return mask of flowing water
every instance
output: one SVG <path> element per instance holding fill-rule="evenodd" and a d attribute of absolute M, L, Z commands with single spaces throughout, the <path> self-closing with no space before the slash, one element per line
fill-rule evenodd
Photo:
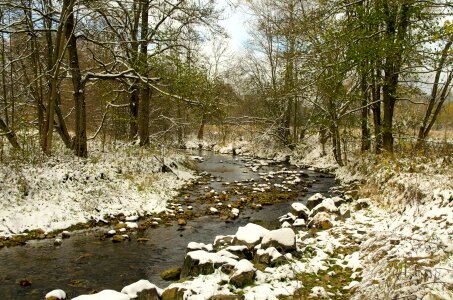
<path fill-rule="evenodd" d="M 221 221 L 218 216 L 205 216 L 192 220 L 183 228 L 175 224 L 169 226 L 163 225 L 159 227 L 130 233 L 132 240 L 121 243 L 113 243 L 108 240 L 100 241 L 98 229 L 74 233 L 59 246 L 53 246 L 53 240 L 28 241 L 27 245 L 0 249 L 0 299 L 44 299 L 44 295 L 51 290 L 59 288 L 66 291 L 69 299 L 78 295 L 104 289 L 120 290 L 125 286 L 141 279 L 147 279 L 162 288 L 170 284 L 160 279 L 160 273 L 166 269 L 182 266 L 187 244 L 192 241 L 207 243 L 211 243 L 216 235 L 234 234 L 238 228 L 254 220 L 271 223 L 290 210 L 290 202 L 281 202 L 258 210 L 244 209 L 236 220 Z M 260 179 L 259 173 L 250 171 L 251 159 L 233 157 L 206 152 L 202 154 L 206 161 L 197 164 L 200 172 L 208 172 L 211 176 L 205 185 L 197 185 L 191 195 L 182 199 L 190 201 L 207 190 L 213 189 L 220 192 L 228 187 L 224 182 L 253 182 Z M 305 180 L 310 182 L 308 191 L 297 200 L 302 201 L 315 192 L 326 193 L 335 183 L 333 178 L 303 169 Z M 281 164 L 271 164 L 260 168 L 258 172 L 266 172 L 280 170 L 284 168 L 295 170 L 296 168 Z M 18 282 L 23 278 L 31 279 L 31 286 L 21 287 Z M 135 242 L 139 236 L 150 240 L 145 243 Z"/>

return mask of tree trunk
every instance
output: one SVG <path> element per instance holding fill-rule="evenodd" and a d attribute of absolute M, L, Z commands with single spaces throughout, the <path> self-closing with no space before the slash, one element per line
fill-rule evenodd
<path fill-rule="evenodd" d="M 6 78 L 7 74 L 6 73 L 6 63 L 7 61 L 5 51 L 6 53 L 5 46 L 5 39 L 3 33 L 1 36 L 1 43 L 2 47 L 1 51 L 2 67 L 2 90 L 3 101 L 4 109 L 3 107 L 4 120 L 6 120 L 1 122 L 4 122 L 7 126 L 9 123 L 8 102 L 8 94 Z M 3 20 L 3 16 L 2 14 L 2 18 Z"/>
<path fill-rule="evenodd" d="M 139 121 L 139 142 L 140 146 L 149 145 L 150 140 L 149 139 L 149 122 L 150 108 L 149 110 L 150 105 L 151 89 L 146 83 L 141 89 L 140 99 L 141 98 L 140 104 Z"/>
<path fill-rule="evenodd" d="M 55 46 L 52 52 L 51 65 L 50 90 L 47 96 L 47 100 L 46 119 L 44 126 L 43 139 L 42 147 L 43 151 L 46 155 L 51 155 L 53 131 L 54 118 L 55 112 L 55 108 L 57 100 L 58 77 L 60 69 L 61 57 L 64 51 L 64 44 L 65 28 L 64 24 L 67 17 L 67 11 L 68 5 L 74 0 L 64 0 L 61 12 L 61 16 L 60 23 L 57 30 Z"/>
<path fill-rule="evenodd" d="M 397 99 L 396 94 L 399 81 L 399 73 L 401 69 L 403 53 L 405 49 L 406 34 L 409 26 L 409 22 L 411 11 L 409 2 L 404 1 L 400 4 L 388 0 L 383 2 L 386 21 L 386 41 L 390 46 L 386 54 L 384 66 L 383 102 L 384 116 L 382 125 L 383 149 L 388 153 L 393 154 L 393 120 L 395 104 Z M 401 5 L 399 9 L 397 5 Z"/>
<path fill-rule="evenodd" d="M 144 146 L 149 144 L 149 116 L 150 94 L 150 88 L 148 82 L 142 83 L 140 91 L 139 120 L 138 126 L 139 128 L 139 142 L 140 146 Z M 142 72 L 139 73 L 148 80 L 149 73 L 148 62 L 148 45 L 149 17 L 148 12 L 150 0 L 142 0 L 142 11 L 141 18 L 142 16 L 141 28 L 140 59 L 140 65 Z"/>
<path fill-rule="evenodd" d="M 381 124 L 381 104 L 380 100 L 381 96 L 381 87 L 379 83 L 380 79 L 374 70 L 373 72 L 375 73 L 372 78 L 372 96 L 373 106 L 372 104 L 373 118 L 374 131 L 375 141 L 375 153 L 377 154 L 381 153 L 382 147 Z"/>
<path fill-rule="evenodd" d="M 204 137 L 204 129 L 206 121 L 206 117 L 204 113 L 202 116 L 201 122 L 197 136 L 197 139 L 200 141 L 202 141 Z"/>
<path fill-rule="evenodd" d="M 343 166 L 343 163 L 341 149 L 341 140 L 338 125 L 336 124 L 331 124 L 330 131 L 331 131 L 332 139 L 332 148 L 335 159 L 339 165 L 339 166 Z"/>
<path fill-rule="evenodd" d="M 137 138 L 139 129 L 138 124 L 140 100 L 140 88 L 138 80 L 134 80 L 131 87 L 131 93 L 129 101 L 130 120 L 129 123 L 129 138 L 132 140 Z M 143 4 L 141 0 L 134 0 L 133 3 L 134 14 L 133 25 L 131 33 L 132 37 L 130 56 L 132 63 L 136 68 L 139 63 L 139 49 L 138 34 L 140 22 L 140 18 L 143 8 Z"/>
<path fill-rule="evenodd" d="M 74 33 L 75 28 L 75 24 L 73 10 L 73 5 L 68 6 L 68 16 L 66 24 L 66 38 L 68 42 L 68 52 L 69 64 L 73 86 L 73 96 L 75 108 L 75 135 L 72 147 L 75 152 L 75 155 L 79 157 L 87 157 L 88 155 L 87 145 L 86 122 L 85 86 L 81 74 L 77 49 L 77 39 Z"/>
<path fill-rule="evenodd" d="M 361 102 L 362 107 L 361 118 L 361 128 L 362 132 L 361 147 L 361 151 L 364 152 L 368 151 L 370 148 L 370 134 L 368 126 L 368 110 L 369 112 L 368 103 L 368 97 L 369 93 L 368 93 L 366 76 L 367 75 L 363 74 L 361 80 L 362 104 Z"/>
<path fill-rule="evenodd" d="M 138 84 L 134 84 L 132 87 L 132 91 L 131 93 L 129 106 L 130 112 L 129 133 L 129 137 L 131 140 L 135 139 L 138 135 L 138 122 L 139 108 L 139 104 L 140 94 Z"/>
<path fill-rule="evenodd" d="M 442 106 L 448 94 L 447 92 L 451 83 L 453 74 L 451 71 L 448 75 L 446 81 L 443 86 L 442 91 L 440 96 L 438 96 L 440 81 L 441 76 L 444 71 L 444 67 L 451 47 L 453 43 L 453 35 L 451 35 L 448 41 L 444 47 L 442 51 L 441 57 L 438 64 L 436 69 L 436 73 L 428 104 L 423 121 L 422 125 L 420 128 L 418 136 L 416 145 L 416 149 L 420 149 L 423 147 L 426 137 L 428 136 L 433 123 L 435 122 Z M 437 106 L 433 114 L 433 110 L 436 105 L 437 102 Z"/>
<path fill-rule="evenodd" d="M 63 115 L 60 106 L 60 94 L 58 91 L 57 96 L 57 102 L 55 106 L 55 112 L 59 123 L 55 122 L 54 127 L 56 127 L 58 133 L 62 139 L 63 142 L 68 149 L 72 149 L 72 144 L 71 137 L 67 128 L 67 126 Z"/>
<path fill-rule="evenodd" d="M 396 99 L 396 95 L 395 97 L 397 83 L 393 79 L 384 84 L 383 91 L 383 102 L 384 116 L 382 124 L 382 132 L 383 148 L 387 153 L 392 154 L 393 152 L 393 144 L 394 140 L 393 135 L 393 120 L 394 110 Z"/>
<path fill-rule="evenodd" d="M 15 135 L 14 131 L 10 130 L 10 129 L 4 121 L 0 117 L 0 129 L 6 136 L 8 140 L 11 144 L 14 149 L 19 150 L 21 149 L 19 144 L 18 144 L 16 135 Z"/>
<path fill-rule="evenodd" d="M 437 119 L 437 118 L 440 113 L 444 103 L 446 100 L 449 93 L 450 88 L 453 78 L 453 72 L 450 72 L 447 78 L 447 80 L 442 90 L 439 101 L 437 103 L 434 111 L 430 117 L 431 117 L 428 123 L 420 129 L 420 131 L 417 143 L 418 148 L 421 148 L 430 132 Z M 419 140 L 421 144 L 419 146 L 418 144 Z"/>

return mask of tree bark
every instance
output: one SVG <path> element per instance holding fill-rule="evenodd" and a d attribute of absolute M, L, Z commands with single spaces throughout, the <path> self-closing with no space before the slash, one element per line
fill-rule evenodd
<path fill-rule="evenodd" d="M 341 149 L 341 140 L 338 125 L 334 123 L 332 123 L 330 127 L 330 129 L 332 137 L 332 149 L 334 156 L 335 159 L 339 165 L 339 166 L 343 166 L 344 165 L 343 163 Z"/>
<path fill-rule="evenodd" d="M 200 126 L 198 131 L 197 138 L 200 141 L 202 141 L 204 137 L 204 130 L 206 121 L 206 117 L 204 113 L 202 116 L 202 117 Z"/>
<path fill-rule="evenodd" d="M 362 104 L 361 119 L 361 128 L 362 132 L 361 147 L 361 151 L 364 152 L 368 151 L 370 148 L 370 134 L 368 126 L 368 110 L 369 112 L 368 103 L 368 94 L 369 96 L 367 85 L 367 79 L 366 74 L 362 74 L 361 83 L 362 101 L 361 106 Z"/>
<path fill-rule="evenodd" d="M 17 138 L 14 132 L 14 131 L 11 130 L 3 120 L 3 119 L 0 118 L 0 129 L 6 136 L 8 140 L 14 149 L 18 150 L 22 149 L 21 148 L 17 140 Z"/>
<path fill-rule="evenodd" d="M 375 153 L 377 154 L 381 153 L 382 149 L 381 123 L 381 104 L 380 100 L 381 96 L 381 87 L 379 83 L 380 81 L 380 76 L 376 73 L 380 71 L 373 70 L 372 85 L 372 99 L 373 103 L 372 107 L 373 117 L 374 132 L 375 140 Z M 380 70 L 379 67 L 375 69 Z"/>
<path fill-rule="evenodd" d="M 389 0 L 384 2 L 384 9 L 386 17 L 386 41 L 389 45 L 389 49 L 386 53 L 384 68 L 383 97 L 383 102 L 384 116 L 382 126 L 383 148 L 387 153 L 393 154 L 393 146 L 394 142 L 393 133 L 393 122 L 394 110 L 397 97 L 396 93 L 399 81 L 399 74 L 402 64 L 402 58 L 404 50 L 404 43 L 409 23 L 410 12 L 409 11 L 410 5 L 407 1 L 402 3 L 399 10 L 396 3 L 391 3 L 392 7 L 389 7 Z"/>
<path fill-rule="evenodd" d="M 140 99 L 140 90 L 138 86 L 138 84 L 133 84 L 131 93 L 130 97 L 129 108 L 130 113 L 129 130 L 129 137 L 131 140 L 135 139 L 138 135 L 138 122 Z"/>
<path fill-rule="evenodd" d="M 129 101 L 130 120 L 129 123 L 129 138 L 132 140 L 137 138 L 139 130 L 138 121 L 139 116 L 140 88 L 138 80 L 134 80 L 131 87 L 131 93 Z M 134 8 L 133 15 L 133 26 L 131 31 L 132 39 L 130 55 L 130 58 L 132 62 L 132 65 L 137 66 L 139 63 L 139 49 L 138 34 L 140 22 L 140 18 L 142 11 L 143 4 L 141 0 L 134 0 L 133 7 Z"/>
<path fill-rule="evenodd" d="M 149 82 L 145 82 L 141 84 L 140 94 L 139 117 L 139 142 L 140 146 L 144 146 L 149 144 L 149 116 L 150 94 Z M 150 0 L 142 0 L 142 11 L 141 18 L 142 16 L 141 29 L 140 56 L 140 68 L 142 76 L 148 81 L 149 74 L 148 61 L 148 45 L 149 17 L 148 12 Z"/>
<path fill-rule="evenodd" d="M 442 51 L 441 57 L 438 64 L 436 73 L 428 104 L 421 127 L 420 127 L 416 145 L 416 149 L 421 149 L 425 142 L 425 140 L 429 134 L 431 128 L 435 122 L 442 106 L 446 99 L 449 90 L 453 75 L 452 71 L 448 74 L 447 79 L 442 88 L 441 94 L 439 97 L 438 94 L 440 87 L 440 79 L 443 72 L 446 61 L 451 47 L 453 43 L 453 35 L 451 35 L 448 41 L 444 47 Z"/>
<path fill-rule="evenodd" d="M 80 69 L 77 47 L 77 39 L 75 35 L 75 23 L 73 11 L 73 2 L 68 7 L 68 16 L 66 24 L 66 38 L 68 42 L 68 51 L 69 65 L 72 79 L 73 89 L 73 96 L 75 108 L 75 135 L 72 146 L 76 156 L 81 157 L 88 157 L 86 126 L 86 114 L 85 91 L 85 86 Z"/>
<path fill-rule="evenodd" d="M 52 145 L 53 129 L 55 110 L 55 106 L 57 105 L 58 87 L 58 77 L 60 69 L 61 59 L 62 54 L 64 51 L 65 24 L 67 16 L 67 11 L 68 5 L 74 0 L 64 0 L 61 12 L 60 23 L 57 30 L 56 37 L 55 46 L 52 52 L 51 64 L 50 69 L 51 74 L 49 79 L 50 81 L 50 90 L 47 96 L 46 120 L 44 126 L 44 130 L 42 147 L 43 151 L 46 155 L 51 155 Z"/>

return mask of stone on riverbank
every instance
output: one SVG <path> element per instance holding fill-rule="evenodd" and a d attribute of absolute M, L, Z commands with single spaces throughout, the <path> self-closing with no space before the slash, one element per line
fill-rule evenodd
<path fill-rule="evenodd" d="M 280 250 L 282 252 L 290 252 L 296 250 L 296 236 L 294 231 L 290 228 L 282 228 L 275 230 L 269 231 L 263 238 L 261 243 L 263 248 L 273 247 Z"/>
<path fill-rule="evenodd" d="M 186 289 L 177 287 L 171 287 L 173 288 L 168 288 L 163 291 L 161 299 L 164 300 L 184 300 L 184 294 L 186 291 Z"/>
<path fill-rule="evenodd" d="M 321 212 L 336 213 L 338 213 L 338 209 L 335 204 L 334 200 L 330 198 L 325 198 L 327 199 L 322 200 L 322 202 L 313 208 L 311 212 L 310 217 L 314 217 L 317 214 Z"/>
<path fill-rule="evenodd" d="M 73 300 L 94 300 L 99 299 L 120 300 L 130 300 L 130 298 L 128 295 L 112 290 L 104 290 L 100 292 L 95 294 L 89 295 L 82 295 L 72 299 Z"/>
<path fill-rule="evenodd" d="M 316 206 L 322 202 L 325 198 L 322 194 L 318 193 L 317 193 L 307 199 L 306 207 L 311 210 Z"/>
<path fill-rule="evenodd" d="M 112 242 L 116 243 L 120 243 L 126 240 L 127 239 L 126 235 L 114 235 L 112 238 Z"/>
<path fill-rule="evenodd" d="M 253 283 L 253 279 L 255 275 L 256 270 L 251 262 L 245 259 L 242 259 L 236 264 L 234 268 L 234 272 L 230 279 L 230 283 L 235 286 L 240 288 L 250 284 Z"/>
<path fill-rule="evenodd" d="M 46 300 L 61 300 L 66 299 L 66 294 L 63 290 L 59 289 L 55 290 L 54 290 L 46 294 L 45 299 Z"/>
<path fill-rule="evenodd" d="M 121 291 L 121 293 L 125 294 L 132 299 L 139 300 L 159 300 L 162 293 L 162 290 L 147 280 L 140 280 L 136 282 L 125 287 Z"/>
<path fill-rule="evenodd" d="M 333 227 L 333 223 L 331 219 L 331 215 L 325 212 L 321 212 L 317 214 L 308 222 L 308 226 L 309 228 L 313 227 L 325 230 L 329 229 Z"/>
<path fill-rule="evenodd" d="M 182 269 L 180 268 L 173 268 L 171 269 L 170 269 L 163 271 L 160 275 L 162 279 L 168 281 L 172 281 L 179 280 L 181 273 Z"/>
<path fill-rule="evenodd" d="M 245 226 L 241 227 L 240 226 L 237 232 L 233 241 L 233 244 L 240 245 L 244 245 L 248 247 L 248 248 L 252 248 L 260 243 L 261 239 L 269 232 L 269 230 L 259 225 L 251 223 L 249 223 Z"/>
<path fill-rule="evenodd" d="M 213 273 L 215 269 L 225 264 L 234 265 L 238 262 L 231 257 L 237 257 L 232 254 L 226 251 L 222 251 L 218 253 L 210 253 L 202 250 L 198 250 L 187 253 L 183 265 L 181 272 L 180 279 L 185 278 L 191 276 L 197 276 L 201 274 L 205 275 Z"/>
<path fill-rule="evenodd" d="M 310 215 L 310 211 L 307 207 L 307 206 L 301 203 L 297 202 L 296 202 L 291 205 L 292 207 L 292 213 L 296 216 L 303 219 L 307 220 L 309 215 Z"/>

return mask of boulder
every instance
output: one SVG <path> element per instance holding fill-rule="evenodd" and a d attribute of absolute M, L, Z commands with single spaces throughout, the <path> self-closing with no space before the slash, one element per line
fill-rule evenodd
<path fill-rule="evenodd" d="M 187 247 L 187 252 L 189 252 L 199 250 L 203 250 L 208 252 L 212 252 L 214 250 L 212 244 L 206 244 L 202 243 L 190 242 Z"/>
<path fill-rule="evenodd" d="M 119 223 L 118 223 L 114 226 L 116 227 L 114 228 L 118 230 L 123 228 L 127 228 L 127 224 L 122 222 L 121 222 Z"/>
<path fill-rule="evenodd" d="M 289 222 L 285 221 L 281 224 L 281 228 L 290 228 L 292 226 Z M 304 220 L 302 219 L 297 219 L 300 220 Z"/>
<path fill-rule="evenodd" d="M 347 200 L 341 197 L 337 196 L 331 198 L 334 202 L 337 207 L 338 207 L 342 204 L 348 202 Z"/>
<path fill-rule="evenodd" d="M 330 198 L 326 198 L 319 204 L 313 208 L 311 212 L 310 217 L 312 217 L 321 212 L 336 213 L 340 212 L 339 211 L 335 204 L 335 202 Z"/>
<path fill-rule="evenodd" d="M 181 218 L 179 218 L 178 221 L 177 220 L 179 226 L 183 226 L 187 225 L 187 221 L 185 219 Z"/>
<path fill-rule="evenodd" d="M 75 298 L 72 299 L 74 300 L 92 300 L 99 299 L 120 300 L 130 300 L 129 296 L 123 293 L 118 292 L 113 290 L 104 290 L 100 292 L 95 294 L 87 295 L 82 295 Z"/>
<path fill-rule="evenodd" d="M 340 209 L 340 217 L 343 221 L 344 220 L 351 217 L 351 211 L 348 209 Z"/>
<path fill-rule="evenodd" d="M 345 196 L 348 196 L 346 197 L 351 198 L 355 200 L 356 199 L 358 199 L 359 193 L 359 191 L 357 190 L 350 190 L 346 192 L 345 191 Z"/>
<path fill-rule="evenodd" d="M 269 230 L 259 225 L 251 223 L 249 223 L 245 226 L 240 226 L 237 232 L 233 241 L 233 244 L 238 245 L 245 245 L 250 249 L 259 244 L 261 240 L 269 231 Z"/>
<path fill-rule="evenodd" d="M 226 236 L 220 235 L 216 237 L 213 245 L 214 249 L 218 250 L 223 247 L 228 245 L 232 245 L 233 241 L 235 237 L 234 235 L 228 235 Z"/>
<path fill-rule="evenodd" d="M 137 297 L 136 298 L 132 298 L 130 299 L 139 300 L 160 300 L 160 297 L 156 289 L 155 288 L 153 289 L 146 289 L 142 291 L 137 293 Z"/>
<path fill-rule="evenodd" d="M 369 200 L 371 199 L 367 198 L 360 198 L 362 199 L 358 199 L 355 203 L 355 209 L 358 210 L 359 210 L 369 207 Z"/>
<path fill-rule="evenodd" d="M 258 249 L 254 257 L 254 262 L 261 264 L 269 265 L 273 260 L 277 259 L 283 255 L 275 248 L 273 247 L 269 247 L 271 248 L 263 249 Z"/>
<path fill-rule="evenodd" d="M 120 293 L 126 294 L 130 299 L 139 300 L 159 300 L 162 293 L 162 290 L 147 280 L 140 280 L 127 286 L 122 289 Z"/>
<path fill-rule="evenodd" d="M 322 202 L 325 198 L 322 194 L 318 193 L 317 193 L 307 199 L 306 207 L 311 210 L 316 206 Z"/>
<path fill-rule="evenodd" d="M 310 215 L 310 210 L 304 204 L 297 202 L 296 202 L 291 205 L 292 207 L 292 213 L 299 218 L 303 218 L 303 219 L 307 220 L 309 215 Z"/>
<path fill-rule="evenodd" d="M 186 289 L 177 287 L 173 287 L 171 288 L 169 287 L 163 291 L 161 299 L 164 300 L 184 300 L 184 294 L 186 291 Z"/>
<path fill-rule="evenodd" d="M 180 279 L 185 278 L 191 276 L 197 276 L 201 274 L 205 275 L 213 273 L 215 269 L 225 264 L 235 265 L 238 262 L 232 257 L 237 257 L 232 254 L 226 251 L 221 251 L 217 253 L 213 253 L 207 252 L 203 250 L 195 250 L 187 253 L 185 258 L 181 272 Z"/>
<path fill-rule="evenodd" d="M 308 227 L 313 227 L 326 230 L 332 228 L 333 226 L 332 220 L 331 219 L 331 215 L 325 212 L 321 212 L 317 214 L 312 218 L 310 220 L 308 223 Z"/>
<path fill-rule="evenodd" d="M 181 273 L 182 268 L 174 268 L 170 269 L 163 271 L 160 275 L 162 279 L 168 281 L 172 281 L 179 280 Z"/>
<path fill-rule="evenodd" d="M 304 227 L 306 224 L 305 220 L 303 219 L 296 219 L 293 224 L 294 227 Z"/>
<path fill-rule="evenodd" d="M 245 259 L 243 258 L 250 259 L 253 257 L 251 250 L 246 246 L 242 245 L 233 245 L 225 248 L 225 250 L 231 253 L 236 256 L 240 259 Z"/>
<path fill-rule="evenodd" d="M 66 294 L 63 290 L 59 289 L 55 290 L 54 290 L 46 294 L 45 297 L 46 300 L 59 300 L 66 299 Z"/>
<path fill-rule="evenodd" d="M 263 238 L 261 242 L 263 248 L 273 247 L 280 250 L 282 252 L 290 252 L 296 250 L 296 236 L 294 231 L 290 228 L 280 228 L 280 229 L 269 231 Z"/>
<path fill-rule="evenodd" d="M 123 235 L 114 235 L 112 238 L 112 242 L 117 243 L 118 243 L 122 242 L 126 240 L 126 237 Z"/>
<path fill-rule="evenodd" d="M 230 279 L 230 284 L 231 284 L 239 288 L 241 288 L 252 283 L 254 278 L 256 269 L 255 269 L 253 265 L 250 261 L 244 259 L 242 260 L 241 260 L 236 264 L 234 268 L 234 272 Z"/>

